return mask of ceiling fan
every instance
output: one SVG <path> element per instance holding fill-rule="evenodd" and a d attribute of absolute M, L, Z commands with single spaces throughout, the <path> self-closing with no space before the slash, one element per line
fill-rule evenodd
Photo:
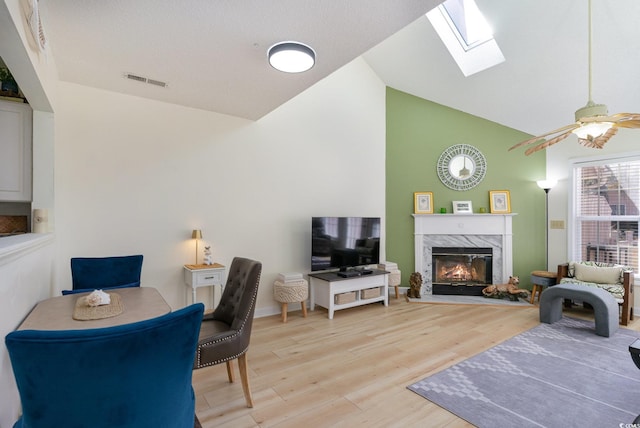
<path fill-rule="evenodd" d="M 575 112 L 576 122 L 521 142 L 511 147 L 508 151 L 524 146 L 536 144 L 525 151 L 525 155 L 529 155 L 540 150 L 544 149 L 565 139 L 573 133 L 578 137 L 578 142 L 586 147 L 602 149 L 609 139 L 617 133 L 619 128 L 640 128 L 640 113 L 620 113 L 609 115 L 605 104 L 595 104 L 592 100 L 591 90 L 592 74 L 592 15 L 591 0 L 589 0 L 589 7 L 588 16 L 589 26 L 588 30 L 589 36 L 589 100 L 587 104 Z M 544 137 L 551 137 L 549 140 Z"/>

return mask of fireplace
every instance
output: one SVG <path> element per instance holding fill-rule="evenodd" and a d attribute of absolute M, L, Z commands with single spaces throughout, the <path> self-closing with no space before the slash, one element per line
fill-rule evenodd
<path fill-rule="evenodd" d="M 434 247 L 488 248 L 492 248 L 492 264 L 491 275 L 487 269 L 486 278 L 486 284 L 504 284 L 513 273 L 512 256 L 512 220 L 517 214 L 508 214 L 414 214 L 415 240 L 415 271 L 421 273 L 423 279 L 422 294 L 433 294 L 433 264 L 432 251 Z"/>
<path fill-rule="evenodd" d="M 492 248 L 441 247 L 432 247 L 432 293 L 442 295 L 482 295 L 482 289 L 492 283 L 493 252 Z"/>

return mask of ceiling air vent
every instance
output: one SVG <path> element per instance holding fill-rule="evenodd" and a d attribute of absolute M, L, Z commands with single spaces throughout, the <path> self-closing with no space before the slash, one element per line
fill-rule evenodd
<path fill-rule="evenodd" d="M 169 85 L 165 82 L 164 82 L 130 73 L 124 73 L 124 77 L 128 79 L 143 83 L 146 83 L 164 88 L 165 88 Z"/>
<path fill-rule="evenodd" d="M 147 79 L 147 83 L 153 85 L 159 86 L 164 88 L 165 86 L 166 88 L 167 84 L 168 83 L 160 81 L 152 79 Z"/>

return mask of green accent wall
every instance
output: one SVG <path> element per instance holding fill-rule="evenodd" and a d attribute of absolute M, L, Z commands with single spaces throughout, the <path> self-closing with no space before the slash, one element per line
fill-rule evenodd
<path fill-rule="evenodd" d="M 513 275 L 519 276 L 522 288 L 530 288 L 530 273 L 534 270 L 546 270 L 545 241 L 545 193 L 537 186 L 536 181 L 545 178 L 546 171 L 545 152 L 541 151 L 526 157 L 522 149 L 507 151 L 509 147 L 531 136 L 524 133 L 501 125 L 391 88 L 386 89 L 386 259 L 397 263 L 402 272 L 402 286 L 408 286 L 409 276 L 414 270 L 414 252 L 413 193 L 419 191 L 432 191 L 434 198 L 434 212 L 445 206 L 451 214 L 453 200 L 470 200 L 476 213 L 480 207 L 485 207 L 489 213 L 489 190 L 509 190 L 511 198 L 511 211 L 518 214 L 513 218 Z M 453 144 L 469 144 L 479 149 L 486 156 L 487 170 L 484 180 L 475 188 L 465 191 L 454 191 L 443 185 L 437 176 L 436 167 L 438 158 L 445 149 Z"/>

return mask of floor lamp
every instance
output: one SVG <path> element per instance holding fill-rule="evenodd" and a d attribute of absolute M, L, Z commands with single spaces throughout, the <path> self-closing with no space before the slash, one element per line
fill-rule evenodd
<path fill-rule="evenodd" d="M 549 210 L 548 195 L 550 190 L 555 186 L 556 182 L 555 180 L 538 180 L 537 183 L 538 186 L 545 191 L 545 214 L 546 212 L 545 221 L 545 231 L 546 233 L 545 238 L 546 260 L 546 266 L 547 272 L 549 267 L 549 246 Z"/>

